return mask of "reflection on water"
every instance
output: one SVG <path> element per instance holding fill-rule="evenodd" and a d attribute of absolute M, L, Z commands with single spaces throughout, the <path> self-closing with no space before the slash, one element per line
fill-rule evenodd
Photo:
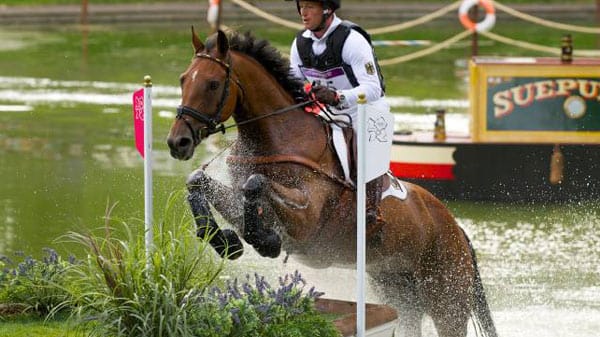
<path fill-rule="evenodd" d="M 108 105 L 131 105 L 131 92 L 140 88 L 141 84 L 135 84 L 93 81 L 62 81 L 45 78 L 7 77 L 0 76 L 0 101 L 17 102 L 22 102 L 30 104 L 65 103 L 80 103 Z M 411 97 L 388 97 L 387 99 L 392 108 L 416 108 L 414 107 L 433 109 L 444 107 L 461 111 L 466 111 L 468 104 L 467 100 L 445 100 L 431 99 L 417 100 Z M 180 88 L 172 86 L 153 85 L 153 106 L 173 108 L 179 104 L 180 96 Z"/>
<path fill-rule="evenodd" d="M 131 92 L 140 85 L 102 82 L 60 81 L 45 79 L 0 77 L 0 255 L 21 249 L 31 254 L 41 253 L 41 247 L 56 246 L 54 240 L 68 231 L 100 227 L 107 202 L 119 202 L 115 216 L 125 219 L 143 219 L 143 162 L 134 148 L 131 127 Z M 450 207 L 472 239 L 479 255 L 480 267 L 500 336 L 506 337 L 519 336 L 597 336 L 600 326 L 600 246 L 598 202 L 558 205 L 531 204 L 513 205 L 485 203 L 451 202 Z M 164 141 L 173 116 L 171 111 L 179 102 L 179 88 L 155 86 L 153 92 L 157 96 L 154 102 L 158 116 L 154 130 L 155 218 L 160 219 L 160 211 L 169 193 L 183 188 L 186 176 L 196 167 L 216 156 L 235 134 L 215 136 L 198 149 L 195 160 L 182 162 L 171 159 Z M 303 267 L 292 258 L 285 264 L 283 256 L 274 260 L 261 258 L 250 250 L 234 265 L 246 272 L 257 272 L 274 277 L 299 269 L 308 281 L 333 298 L 354 299 L 356 279 L 354 271 L 333 268 L 320 270 Z M 398 124 L 424 129 L 433 126 L 433 116 L 397 115 Z M 466 131 L 467 121 L 463 114 L 448 114 L 447 126 L 458 132 Z M 209 171 L 225 180 L 221 154 Z M 425 106 L 431 102 L 398 99 L 396 108 L 418 104 Z M 370 301 L 385 301 L 371 290 L 366 297 Z M 427 336 L 433 335 L 431 322 L 426 321 Z M 66 253 L 73 248 L 60 245 L 57 250 Z M 462 102 L 444 102 L 460 108 Z"/>

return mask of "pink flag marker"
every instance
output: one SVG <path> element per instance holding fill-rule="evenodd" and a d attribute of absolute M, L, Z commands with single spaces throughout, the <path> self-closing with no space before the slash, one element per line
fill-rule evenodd
<path fill-rule="evenodd" d="M 136 147 L 141 156 L 144 157 L 144 88 L 138 90 L 133 93 L 133 111 L 134 127 L 135 141 Z"/>
<path fill-rule="evenodd" d="M 146 264 L 147 271 L 152 268 L 153 234 L 153 205 L 152 160 L 152 143 L 152 81 L 150 75 L 144 76 L 144 88 L 138 90 L 133 93 L 133 103 L 132 107 L 134 124 L 134 129 L 136 148 L 144 160 L 144 176 L 145 236 Z"/>

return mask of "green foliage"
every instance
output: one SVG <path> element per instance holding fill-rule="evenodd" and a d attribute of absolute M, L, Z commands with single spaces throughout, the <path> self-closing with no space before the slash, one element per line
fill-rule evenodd
<path fill-rule="evenodd" d="M 331 321 L 323 318 L 313 307 L 314 298 L 320 295 L 311 288 L 305 295 L 303 289 L 305 283 L 298 273 L 281 278 L 279 288 L 273 290 L 263 278 L 256 275 L 254 285 L 247 282 L 239 286 L 237 280 L 222 286 L 217 276 L 223 271 L 223 260 L 218 260 L 211 247 L 195 238 L 190 212 L 180 211 L 174 205 L 183 204 L 179 195 L 175 195 L 170 200 L 165 212 L 166 221 L 155 227 L 151 259 L 147 261 L 143 235 L 134 235 L 126 229 L 126 241 L 113 236 L 114 229 L 109 225 L 113 222 L 108 215 L 101 235 L 70 233 L 68 237 L 86 247 L 89 257 L 86 263 L 77 266 L 78 276 L 77 288 L 79 292 L 67 306 L 74 308 L 75 316 L 81 324 L 87 324 L 89 336 L 103 336 L 126 337 L 140 336 L 151 337 L 155 336 L 200 337 L 295 336 L 302 331 L 317 331 L 310 336 L 339 336 Z M 287 329 L 288 322 L 293 322 L 294 329 Z M 109 216 L 113 208 L 106 211 Z"/>
<path fill-rule="evenodd" d="M 11 306 L 21 308 L 25 311 L 36 313 L 43 316 L 53 311 L 61 310 L 61 304 L 70 299 L 69 280 L 68 272 L 74 265 L 75 261 L 72 257 L 65 261 L 52 249 L 44 249 L 45 255 L 41 260 L 37 260 L 20 252 L 15 253 L 15 261 L 5 256 L 0 256 L 0 303 Z"/>
<path fill-rule="evenodd" d="M 54 250 L 46 250 L 47 255 L 41 262 L 20 254 L 24 261 L 16 264 L 6 257 L 0 259 L 3 270 L 0 274 L 0 302 L 24 303 L 36 313 L 55 314 L 64 309 L 70 309 L 72 326 L 77 326 L 75 333 L 85 332 L 86 336 L 131 337 L 135 336 L 210 337 L 280 337 L 311 336 L 338 337 L 339 333 L 331 321 L 314 309 L 314 299 L 322 295 L 312 288 L 304 292 L 306 283 L 298 272 L 280 278 L 278 288 L 271 287 L 264 277 L 254 274 L 254 281 L 247 275 L 245 282 L 240 284 L 237 279 L 223 284 L 218 277 L 224 268 L 223 260 L 219 258 L 208 244 L 196 238 L 189 210 L 182 208 L 182 193 L 172 195 L 166 207 L 164 221 L 155 226 L 153 245 L 148 259 L 143 233 L 135 233 L 129 224 L 121 223 L 125 233 L 117 236 L 112 225 L 117 221 L 109 217 L 115 206 L 107 208 L 105 226 L 97 233 L 70 233 L 66 236 L 69 240 L 84 245 L 88 258 L 80 263 L 63 261 Z"/>
<path fill-rule="evenodd" d="M 255 274 L 253 283 L 247 275 L 245 283 L 239 285 L 237 279 L 227 284 L 224 291 L 215 287 L 205 296 L 198 297 L 193 317 L 201 323 L 194 332 L 194 336 L 201 337 L 214 337 L 218 336 L 231 337 L 276 337 L 317 336 L 332 337 L 340 335 L 333 324 L 314 308 L 314 299 L 322 295 L 312 288 L 304 294 L 305 281 L 298 272 L 280 278 L 278 288 L 273 288 L 266 282 L 264 277 Z"/>
<path fill-rule="evenodd" d="M 107 210 L 106 222 L 101 235 L 72 233 L 67 236 L 73 240 L 84 245 L 89 255 L 88 260 L 78 268 L 78 287 L 81 293 L 73 299 L 71 306 L 75 308 L 76 316 L 83 321 L 90 321 L 90 336 L 191 336 L 191 329 L 188 319 L 190 307 L 185 298 L 201 292 L 215 281 L 223 266 L 222 262 L 216 262 L 209 246 L 195 238 L 193 227 L 188 220 L 192 217 L 179 217 L 179 221 L 161 223 L 154 228 L 154 245 L 151 249 L 150 261 L 147 257 L 143 233 L 132 234 L 127 223 L 121 223 L 125 231 L 126 241 L 113 236 L 114 229 L 110 226 L 114 220 L 109 218 L 113 208 Z M 164 214 L 175 213 L 174 206 L 179 199 L 177 195 L 173 195 L 170 199 Z"/>

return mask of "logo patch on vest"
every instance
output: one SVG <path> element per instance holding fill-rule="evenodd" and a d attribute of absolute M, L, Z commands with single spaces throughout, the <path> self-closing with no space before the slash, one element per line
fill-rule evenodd
<path fill-rule="evenodd" d="M 375 68 L 373 62 L 369 62 L 365 64 L 365 67 L 367 74 L 372 75 L 376 74 L 375 73 Z"/>

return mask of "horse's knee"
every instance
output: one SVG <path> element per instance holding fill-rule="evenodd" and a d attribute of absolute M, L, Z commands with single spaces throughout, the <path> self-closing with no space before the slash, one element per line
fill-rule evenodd
<path fill-rule="evenodd" d="M 267 183 L 267 179 L 264 175 L 258 174 L 252 174 L 246 181 L 242 187 L 244 198 L 244 239 L 255 248 L 256 251 L 262 256 L 274 258 L 280 256 L 282 242 L 280 236 L 272 229 L 263 227 L 261 216 L 258 205 L 259 200 Z"/>
<path fill-rule="evenodd" d="M 208 176 L 203 169 L 197 169 L 194 171 L 189 175 L 187 179 L 186 184 L 188 191 L 191 191 L 199 186 L 201 186 L 207 183 L 208 179 Z"/>
<path fill-rule="evenodd" d="M 258 198 L 261 194 L 267 181 L 266 176 L 259 174 L 252 174 L 246 181 L 242 187 L 243 193 L 246 200 L 254 200 Z"/>

